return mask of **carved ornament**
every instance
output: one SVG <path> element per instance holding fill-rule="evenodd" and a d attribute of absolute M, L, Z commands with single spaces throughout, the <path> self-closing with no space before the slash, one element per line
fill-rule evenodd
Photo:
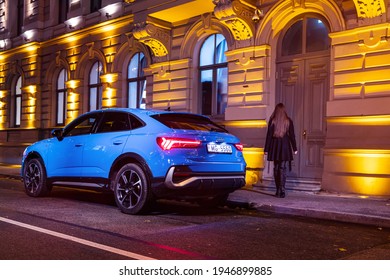
<path fill-rule="evenodd" d="M 169 30 L 159 27 L 151 23 L 138 23 L 140 24 L 135 24 L 134 28 L 133 33 L 134 38 L 140 42 L 148 46 L 156 57 L 160 57 L 168 55 L 168 49 L 170 38 L 170 34 Z"/>
<path fill-rule="evenodd" d="M 358 18 L 374 18 L 380 16 L 386 12 L 386 8 L 385 4 L 383 0 L 354 0 L 354 2 L 356 9 Z"/>
<path fill-rule="evenodd" d="M 226 26 L 227 26 L 232 33 L 236 40 L 246 40 L 252 38 L 254 33 L 252 29 L 253 24 L 252 19 L 254 12 L 253 8 L 248 7 L 237 0 L 220 0 L 218 1 L 214 1 L 215 6 L 214 11 L 215 16 Z"/>

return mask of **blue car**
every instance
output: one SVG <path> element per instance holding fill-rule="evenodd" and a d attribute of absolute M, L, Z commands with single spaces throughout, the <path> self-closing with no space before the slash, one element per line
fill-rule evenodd
<path fill-rule="evenodd" d="M 83 187 L 95 187 L 113 190 L 116 203 L 123 213 L 136 214 L 148 211 L 155 200 L 163 198 L 193 200 L 205 205 L 217 205 L 225 201 L 230 193 L 244 186 L 246 164 L 242 153 L 243 147 L 238 138 L 204 116 L 195 114 L 177 112 L 122 108 L 112 108 L 94 111 L 81 115 L 64 128 L 52 130 L 52 138 L 37 142 L 26 148 L 23 155 L 21 172 L 26 193 L 33 197 L 46 196 L 51 190 L 53 185 Z"/>

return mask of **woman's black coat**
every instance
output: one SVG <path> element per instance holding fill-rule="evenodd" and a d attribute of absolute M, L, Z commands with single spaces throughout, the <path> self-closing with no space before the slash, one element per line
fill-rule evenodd
<path fill-rule="evenodd" d="M 298 150 L 297 149 L 293 123 L 291 119 L 289 119 L 289 128 L 286 134 L 281 138 L 274 137 L 274 126 L 271 119 L 269 122 L 264 150 L 265 153 L 267 153 L 267 161 L 293 161 L 293 152 Z"/>

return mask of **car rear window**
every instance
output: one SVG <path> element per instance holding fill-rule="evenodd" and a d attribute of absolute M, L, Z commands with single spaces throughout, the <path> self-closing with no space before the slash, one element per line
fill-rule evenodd
<path fill-rule="evenodd" d="M 227 132 L 225 128 L 213 122 L 209 119 L 205 117 L 197 115 L 170 113 L 165 114 L 161 114 L 150 116 L 170 128 L 175 129 L 193 130 L 204 131 L 208 131 Z"/>

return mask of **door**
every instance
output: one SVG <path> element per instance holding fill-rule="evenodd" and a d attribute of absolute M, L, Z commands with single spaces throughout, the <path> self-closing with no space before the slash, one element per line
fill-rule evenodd
<path fill-rule="evenodd" d="M 94 113 L 92 114 L 84 115 L 75 120 L 63 129 L 61 139 L 56 138 L 52 138 L 52 145 L 49 147 L 51 150 L 48 157 L 47 172 L 49 177 L 80 177 L 81 175 L 83 157 L 85 144 L 88 143 L 91 134 L 99 121 L 99 113 Z"/>
<path fill-rule="evenodd" d="M 323 161 L 323 148 L 325 144 L 326 127 L 325 112 L 327 98 L 329 90 L 329 56 L 309 58 L 308 57 L 297 60 L 282 62 L 277 64 L 277 89 L 276 100 L 285 104 L 288 114 L 293 119 L 298 149 L 298 154 L 296 155 L 292 164 L 292 171 L 289 177 L 317 179 L 320 179 L 322 175 Z"/>
<path fill-rule="evenodd" d="M 91 134 L 84 148 L 83 155 L 82 177 L 99 178 L 108 178 L 110 170 L 114 161 L 120 156 L 125 146 L 131 132 L 130 129 L 130 114 L 119 112 L 106 112 L 97 129 L 96 133 Z"/>
<path fill-rule="evenodd" d="M 322 178 L 323 160 L 323 150 L 325 143 L 326 128 L 325 111 L 327 98 L 329 94 L 329 79 L 330 49 L 329 30 L 327 22 L 320 16 L 309 14 L 296 19 L 287 26 L 280 37 L 276 69 L 276 101 L 285 103 L 289 115 L 294 122 L 298 148 L 298 153 L 295 157 L 290 177 L 313 179 L 318 179 Z"/>

